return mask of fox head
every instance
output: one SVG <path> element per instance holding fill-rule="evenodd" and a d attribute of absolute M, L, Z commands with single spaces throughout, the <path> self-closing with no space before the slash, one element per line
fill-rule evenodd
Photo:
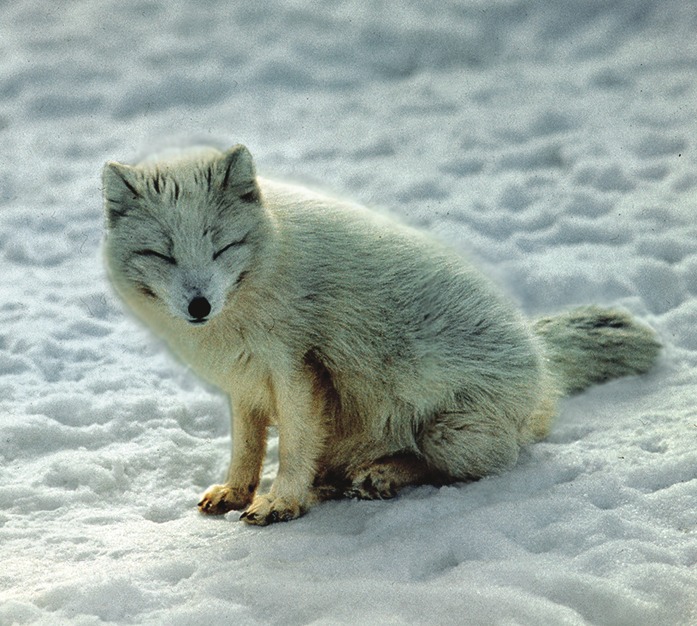
<path fill-rule="evenodd" d="M 211 150 L 193 156 L 132 166 L 109 161 L 103 168 L 103 191 L 106 220 L 105 256 L 109 272 L 117 290 L 136 310 L 154 309 L 194 325 L 204 324 L 220 313 L 230 296 L 244 279 L 254 255 L 264 212 L 251 154 L 243 145 L 237 145 L 225 153 Z"/>

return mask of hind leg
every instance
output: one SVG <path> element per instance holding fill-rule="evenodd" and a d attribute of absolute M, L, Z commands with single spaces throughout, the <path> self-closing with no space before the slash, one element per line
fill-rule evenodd
<path fill-rule="evenodd" d="M 443 473 L 429 466 L 425 460 L 413 453 L 405 452 L 381 457 L 340 472 L 333 472 L 325 475 L 316 483 L 315 488 L 319 498 L 325 500 L 345 497 L 371 500 L 392 498 L 405 486 L 428 484 L 441 485 L 452 481 Z"/>
<path fill-rule="evenodd" d="M 424 428 L 419 441 L 419 447 L 428 465 L 450 477 L 451 481 L 477 479 L 489 474 L 499 472 L 511 466 L 516 462 L 520 445 L 518 430 L 515 425 L 496 415 L 491 416 L 464 410 L 462 412 L 450 411 L 439 414 L 433 421 Z"/>
<path fill-rule="evenodd" d="M 407 486 L 427 484 L 441 485 L 449 481 L 445 475 L 429 466 L 425 460 L 409 453 L 403 453 L 382 458 L 358 468 L 351 476 L 351 484 L 345 495 L 349 497 L 356 497 L 360 499 L 388 499 L 394 497 L 398 491 Z"/>

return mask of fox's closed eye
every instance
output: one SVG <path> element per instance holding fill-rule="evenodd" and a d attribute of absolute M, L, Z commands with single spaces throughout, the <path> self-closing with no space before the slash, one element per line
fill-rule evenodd
<path fill-rule="evenodd" d="M 221 255 L 228 250 L 232 248 L 240 246 L 246 243 L 246 236 L 239 240 L 231 242 L 222 248 L 217 251 L 213 254 L 213 260 L 215 260 Z"/>
<path fill-rule="evenodd" d="M 172 257 L 158 252 L 153 250 L 147 249 L 142 249 L 134 252 L 134 254 L 141 256 L 145 256 L 154 257 L 159 259 L 171 265 L 177 265 L 176 259 Z"/>

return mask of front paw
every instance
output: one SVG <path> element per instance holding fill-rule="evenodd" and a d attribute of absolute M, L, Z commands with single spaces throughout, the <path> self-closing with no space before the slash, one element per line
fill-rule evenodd
<path fill-rule="evenodd" d="M 249 524 L 264 526 L 272 523 L 289 521 L 299 517 L 308 509 L 301 502 L 293 498 L 278 497 L 270 494 L 255 497 L 249 508 L 239 518 Z"/>
<path fill-rule="evenodd" d="M 254 486 L 246 487 L 236 487 L 228 485 L 213 485 L 206 491 L 198 505 L 200 512 L 211 515 L 219 515 L 224 514 L 232 510 L 240 510 L 245 508 L 252 501 L 254 493 Z"/>

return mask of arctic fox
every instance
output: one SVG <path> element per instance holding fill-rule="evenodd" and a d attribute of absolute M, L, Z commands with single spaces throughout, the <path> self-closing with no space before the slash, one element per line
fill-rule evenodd
<path fill-rule="evenodd" d="M 256 176 L 250 151 L 240 144 L 224 153 L 211 149 L 187 156 L 131 166 L 110 162 L 102 170 L 106 219 L 105 257 L 112 282 L 124 301 L 200 375 L 225 391 L 231 400 L 232 456 L 225 483 L 209 487 L 198 506 L 207 515 L 246 509 L 241 518 L 257 526 L 297 518 L 318 501 L 332 497 L 389 498 L 405 485 L 466 481 L 506 469 L 516 461 L 520 446 L 546 436 L 559 398 L 612 378 L 648 371 L 660 349 L 654 333 L 621 311 L 587 307 L 528 323 L 496 288 L 452 249 L 421 232 L 368 209 Z M 257 494 L 269 425 L 278 427 L 280 468 L 268 494 Z"/>

